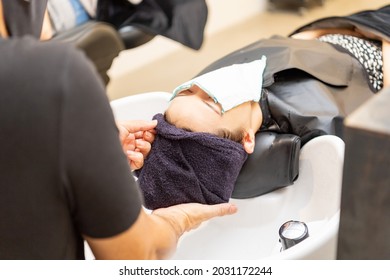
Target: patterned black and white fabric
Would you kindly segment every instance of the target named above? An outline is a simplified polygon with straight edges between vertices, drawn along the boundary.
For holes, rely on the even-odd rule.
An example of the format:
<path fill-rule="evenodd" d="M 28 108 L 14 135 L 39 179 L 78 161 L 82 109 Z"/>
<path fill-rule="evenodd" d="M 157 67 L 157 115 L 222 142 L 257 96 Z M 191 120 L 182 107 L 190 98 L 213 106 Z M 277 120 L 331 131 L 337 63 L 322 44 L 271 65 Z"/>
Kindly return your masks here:
<path fill-rule="evenodd" d="M 379 91 L 383 86 L 383 62 L 382 49 L 381 42 L 373 40 L 369 40 L 349 35 L 335 34 L 328 34 L 317 38 L 321 41 L 330 43 L 340 47 L 345 51 L 349 53 L 354 57 L 362 64 L 368 75 L 370 85 L 375 91 Z"/>

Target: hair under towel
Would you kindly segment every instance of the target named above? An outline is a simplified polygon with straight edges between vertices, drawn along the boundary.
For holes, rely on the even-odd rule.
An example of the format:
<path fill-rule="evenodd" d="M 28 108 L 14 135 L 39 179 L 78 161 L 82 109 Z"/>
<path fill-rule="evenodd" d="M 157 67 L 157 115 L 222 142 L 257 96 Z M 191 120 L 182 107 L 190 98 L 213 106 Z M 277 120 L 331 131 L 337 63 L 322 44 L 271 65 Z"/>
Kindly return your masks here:
<path fill-rule="evenodd" d="M 157 133 L 150 152 L 146 159 L 143 167 L 138 173 L 138 181 L 144 196 L 144 204 L 146 208 L 153 209 L 172 206 L 177 204 L 194 202 L 206 204 L 214 204 L 226 202 L 230 199 L 237 178 L 247 155 L 242 144 L 207 133 L 185 131 L 168 123 L 162 114 L 157 114 L 152 118 L 159 120 L 156 129 Z"/>

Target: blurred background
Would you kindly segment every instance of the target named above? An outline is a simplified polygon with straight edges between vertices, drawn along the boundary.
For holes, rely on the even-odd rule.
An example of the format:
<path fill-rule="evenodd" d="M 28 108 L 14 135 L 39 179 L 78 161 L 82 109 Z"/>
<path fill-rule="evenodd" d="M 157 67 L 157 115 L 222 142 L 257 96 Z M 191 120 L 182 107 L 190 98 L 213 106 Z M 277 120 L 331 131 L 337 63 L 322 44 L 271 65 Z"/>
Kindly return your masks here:
<path fill-rule="evenodd" d="M 310 7 L 299 11 L 282 9 L 271 9 L 268 0 L 207 0 L 208 10 L 208 17 L 203 45 L 198 51 L 188 48 L 174 41 L 161 36 L 157 36 L 149 42 L 136 48 L 122 51 L 114 61 L 108 73 L 110 80 L 107 88 L 109 97 L 112 100 L 125 96 L 153 91 L 165 91 L 170 92 L 179 84 L 190 79 L 213 61 L 231 52 L 260 39 L 275 35 L 287 35 L 299 26 L 316 19 L 327 16 L 345 15 L 364 9 L 375 9 L 390 3 L 390 1 L 382 0 L 322 0 L 323 4 Z"/>

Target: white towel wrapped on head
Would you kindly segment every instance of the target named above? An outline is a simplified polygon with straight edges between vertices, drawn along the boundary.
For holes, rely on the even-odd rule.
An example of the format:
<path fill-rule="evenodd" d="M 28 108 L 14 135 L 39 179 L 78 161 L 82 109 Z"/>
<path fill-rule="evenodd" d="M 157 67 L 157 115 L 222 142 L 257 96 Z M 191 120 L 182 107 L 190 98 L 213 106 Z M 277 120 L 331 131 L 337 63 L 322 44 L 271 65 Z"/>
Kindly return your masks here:
<path fill-rule="evenodd" d="M 195 84 L 203 90 L 218 103 L 222 106 L 222 112 L 225 112 L 245 102 L 252 101 L 258 102 L 261 96 L 263 81 L 263 74 L 266 64 L 266 57 L 262 55 L 261 59 L 246 63 L 239 64 L 235 64 L 212 71 L 197 77 L 187 82 L 186 82 L 174 89 L 172 99 L 179 93 L 189 88 Z"/>

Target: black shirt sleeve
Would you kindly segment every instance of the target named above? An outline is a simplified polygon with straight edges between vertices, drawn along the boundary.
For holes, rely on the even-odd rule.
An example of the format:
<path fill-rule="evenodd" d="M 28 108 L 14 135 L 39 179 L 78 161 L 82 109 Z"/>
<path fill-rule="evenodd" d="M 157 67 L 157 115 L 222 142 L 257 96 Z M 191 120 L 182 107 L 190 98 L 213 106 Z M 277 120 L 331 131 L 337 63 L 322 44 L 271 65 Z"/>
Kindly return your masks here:
<path fill-rule="evenodd" d="M 62 177 L 72 214 L 81 233 L 93 237 L 108 237 L 119 233 L 129 228 L 138 217 L 141 206 L 141 198 L 135 181 L 120 143 L 118 131 L 111 108 L 102 83 L 92 65 L 81 52 L 70 49 L 69 54 L 64 60 L 66 70 L 61 80 L 62 86 L 64 90 L 61 116 L 62 128 L 61 142 L 63 171 Z"/>

